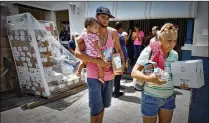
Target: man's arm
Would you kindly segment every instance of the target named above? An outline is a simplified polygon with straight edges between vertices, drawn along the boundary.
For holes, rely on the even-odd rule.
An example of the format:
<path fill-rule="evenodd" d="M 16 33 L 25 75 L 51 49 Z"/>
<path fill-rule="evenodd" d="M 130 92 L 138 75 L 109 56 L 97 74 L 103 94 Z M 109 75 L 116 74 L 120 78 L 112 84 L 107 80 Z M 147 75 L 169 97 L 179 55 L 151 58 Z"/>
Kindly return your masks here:
<path fill-rule="evenodd" d="M 69 41 L 68 47 L 68 51 L 69 51 L 74 55 L 73 45 L 71 41 Z"/>
<path fill-rule="evenodd" d="M 124 69 L 125 65 L 124 55 L 122 50 L 121 47 L 118 34 L 117 30 L 113 29 L 112 32 L 114 42 L 114 46 L 118 54 L 119 52 L 121 57 L 123 69 Z"/>
<path fill-rule="evenodd" d="M 124 35 L 125 43 L 125 45 L 127 45 L 129 37 L 126 35 Z"/>
<path fill-rule="evenodd" d="M 125 44 L 126 46 L 129 39 L 130 33 L 129 35 L 125 32 L 123 32 L 123 36 L 125 41 Z"/>

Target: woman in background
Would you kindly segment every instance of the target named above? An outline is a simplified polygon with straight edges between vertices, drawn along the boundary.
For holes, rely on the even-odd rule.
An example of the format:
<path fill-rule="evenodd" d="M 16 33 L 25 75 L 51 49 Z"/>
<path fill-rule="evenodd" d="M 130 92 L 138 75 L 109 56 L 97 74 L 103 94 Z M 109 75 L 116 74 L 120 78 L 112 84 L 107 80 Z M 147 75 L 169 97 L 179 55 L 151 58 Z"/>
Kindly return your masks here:
<path fill-rule="evenodd" d="M 144 32 L 139 29 L 141 28 L 137 25 L 133 28 L 135 29 L 135 33 L 134 31 L 132 35 L 132 39 L 134 42 L 134 55 L 135 61 L 136 61 L 140 54 L 142 50 L 142 41 L 144 37 Z"/>

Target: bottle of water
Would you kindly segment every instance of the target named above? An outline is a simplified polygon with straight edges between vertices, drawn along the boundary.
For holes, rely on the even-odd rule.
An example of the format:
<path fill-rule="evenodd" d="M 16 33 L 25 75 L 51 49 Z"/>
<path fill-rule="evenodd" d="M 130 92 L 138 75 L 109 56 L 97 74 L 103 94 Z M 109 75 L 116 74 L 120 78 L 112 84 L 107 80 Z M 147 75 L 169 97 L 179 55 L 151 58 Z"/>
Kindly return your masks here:
<path fill-rule="evenodd" d="M 167 72 L 165 72 L 161 69 L 159 68 L 155 68 L 154 70 L 154 74 L 158 76 L 159 76 L 162 81 L 166 81 L 167 82 L 168 81 L 168 77 L 169 77 Z"/>

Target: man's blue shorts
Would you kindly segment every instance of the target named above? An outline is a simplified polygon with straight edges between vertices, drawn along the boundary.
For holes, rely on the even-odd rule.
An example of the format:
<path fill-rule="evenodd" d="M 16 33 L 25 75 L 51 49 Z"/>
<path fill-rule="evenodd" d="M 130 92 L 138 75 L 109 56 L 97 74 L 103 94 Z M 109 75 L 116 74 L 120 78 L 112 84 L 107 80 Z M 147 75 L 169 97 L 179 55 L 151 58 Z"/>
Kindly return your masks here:
<path fill-rule="evenodd" d="M 92 116 L 98 115 L 99 113 L 103 111 L 104 108 L 110 107 L 111 103 L 112 94 L 113 90 L 114 81 L 113 80 L 107 81 L 105 81 L 105 84 L 103 84 L 97 79 L 87 78 L 88 87 L 89 95 L 89 103 L 90 111 Z"/>

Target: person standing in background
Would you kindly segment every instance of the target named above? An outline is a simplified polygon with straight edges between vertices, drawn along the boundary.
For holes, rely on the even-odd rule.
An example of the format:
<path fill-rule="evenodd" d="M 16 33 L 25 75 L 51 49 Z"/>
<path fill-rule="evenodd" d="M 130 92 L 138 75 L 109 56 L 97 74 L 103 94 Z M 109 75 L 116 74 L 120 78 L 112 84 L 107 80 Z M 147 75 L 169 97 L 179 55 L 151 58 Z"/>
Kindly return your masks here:
<path fill-rule="evenodd" d="M 127 48 L 128 55 L 132 65 L 134 65 L 134 53 L 133 42 L 132 38 L 129 38 L 127 42 L 126 48 Z M 129 35 L 132 36 L 133 31 L 131 30 L 133 29 L 129 28 Z"/>
<path fill-rule="evenodd" d="M 123 24 L 120 22 L 116 22 L 115 25 L 115 27 L 114 27 L 118 32 L 119 39 L 122 51 L 123 51 L 124 59 L 124 61 L 129 62 L 127 61 L 128 59 L 128 53 L 126 49 L 126 45 L 125 43 L 126 41 L 124 40 L 127 40 L 127 37 L 124 37 L 124 33 Z M 121 77 L 122 79 L 122 74 L 120 75 L 115 75 L 114 84 L 114 86 L 113 97 L 117 98 L 123 95 L 125 94 L 122 92 L 120 92 L 120 87 L 121 89 L 120 83 Z"/>
<path fill-rule="evenodd" d="M 75 47 L 76 49 L 76 44 L 75 40 L 78 36 L 78 33 L 76 33 L 72 35 L 72 38 L 69 42 L 68 46 L 68 50 L 74 55 Z"/>
<path fill-rule="evenodd" d="M 175 51 L 180 52 L 181 50 L 181 45 L 180 47 L 178 41 L 174 48 Z M 179 28 L 178 25 L 174 25 L 174 26 L 179 32 Z M 178 37 L 179 39 L 179 34 Z"/>
<path fill-rule="evenodd" d="M 144 32 L 140 30 L 139 26 L 137 25 L 134 27 L 135 31 L 132 35 L 132 38 L 134 42 L 134 57 L 135 61 L 136 61 L 140 54 L 142 50 L 142 41 L 144 37 Z"/>
<path fill-rule="evenodd" d="M 60 41 L 68 41 L 68 36 L 69 38 L 68 33 L 68 31 L 66 30 L 64 26 L 61 27 L 61 33 L 60 31 L 59 37 Z"/>
<path fill-rule="evenodd" d="M 149 41 L 152 42 L 159 41 L 158 35 L 159 31 L 159 27 L 158 26 L 154 26 L 152 29 L 152 34 L 154 37 Z"/>
<path fill-rule="evenodd" d="M 148 46 L 152 38 L 154 37 L 151 31 L 149 31 L 148 35 L 144 38 L 143 43 L 143 49 Z"/>
<path fill-rule="evenodd" d="M 122 36 L 124 36 L 125 42 L 126 47 L 127 45 L 129 40 L 132 32 L 131 28 L 129 31 L 129 35 L 128 33 L 124 31 L 122 32 Z"/>

